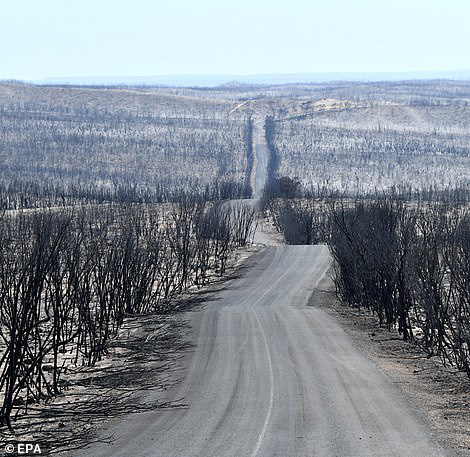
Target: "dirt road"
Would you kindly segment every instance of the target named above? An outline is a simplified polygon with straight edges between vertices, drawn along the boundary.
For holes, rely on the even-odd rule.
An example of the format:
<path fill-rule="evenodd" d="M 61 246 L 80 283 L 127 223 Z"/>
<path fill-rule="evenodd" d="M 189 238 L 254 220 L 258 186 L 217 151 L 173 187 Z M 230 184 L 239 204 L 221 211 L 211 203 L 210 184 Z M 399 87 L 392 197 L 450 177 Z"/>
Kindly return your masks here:
<path fill-rule="evenodd" d="M 164 395 L 148 393 L 159 400 L 181 400 L 185 407 L 138 414 L 131 414 L 114 422 L 103 431 L 103 437 L 114 436 L 113 444 L 99 443 L 72 455 L 104 457 L 327 457 L 397 457 L 445 456 L 395 385 L 386 375 L 358 350 L 334 318 L 315 306 L 314 299 L 307 305 L 314 289 L 327 282 L 330 258 L 327 246 L 285 246 L 279 245 L 268 247 L 255 256 L 239 278 L 229 281 L 216 297 L 202 308 L 186 314 L 193 333 L 194 350 L 187 354 L 181 376 L 182 381 Z M 267 177 L 267 151 L 262 135 L 262 127 L 258 126 L 255 133 L 257 137 L 254 194 L 258 199 Z M 258 233 L 256 238 L 265 244 L 273 244 L 269 234 Z"/>
<path fill-rule="evenodd" d="M 263 189 L 268 178 L 268 159 L 269 155 L 264 133 L 264 128 L 263 121 L 257 119 L 254 124 L 255 152 L 254 185 L 253 194 L 255 199 L 260 199 L 262 194 Z"/>
<path fill-rule="evenodd" d="M 313 288 L 324 280 L 331 261 L 326 246 L 278 246 L 268 248 L 255 256 L 241 277 L 227 283 L 227 287 L 201 310 L 189 313 L 194 332 L 195 348 L 189 359 L 182 383 L 166 394 L 166 398 L 184 398 L 185 408 L 129 415 L 106 430 L 106 435 L 113 435 L 116 440 L 113 444 L 96 444 L 75 456 L 210 457 L 405 456 L 445 456 L 392 382 L 368 359 L 361 354 L 335 320 L 320 309 L 306 304 Z"/>

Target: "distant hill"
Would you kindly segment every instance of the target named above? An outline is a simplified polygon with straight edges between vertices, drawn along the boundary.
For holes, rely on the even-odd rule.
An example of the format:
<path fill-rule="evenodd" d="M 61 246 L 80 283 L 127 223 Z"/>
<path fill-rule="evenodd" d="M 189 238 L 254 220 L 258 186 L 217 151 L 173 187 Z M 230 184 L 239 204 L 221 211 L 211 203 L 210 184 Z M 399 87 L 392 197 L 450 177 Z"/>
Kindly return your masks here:
<path fill-rule="evenodd" d="M 268 74 L 234 75 L 167 75 L 145 76 L 97 76 L 75 77 L 50 77 L 30 82 L 41 84 L 67 84 L 90 85 L 144 85 L 213 87 L 223 85 L 233 85 L 234 81 L 240 84 L 250 84 L 267 85 L 338 81 L 392 81 L 422 79 L 439 79 L 470 80 L 470 70 L 462 70 L 458 71 L 447 71 L 395 72 L 359 72 L 307 73 L 290 73 Z"/>

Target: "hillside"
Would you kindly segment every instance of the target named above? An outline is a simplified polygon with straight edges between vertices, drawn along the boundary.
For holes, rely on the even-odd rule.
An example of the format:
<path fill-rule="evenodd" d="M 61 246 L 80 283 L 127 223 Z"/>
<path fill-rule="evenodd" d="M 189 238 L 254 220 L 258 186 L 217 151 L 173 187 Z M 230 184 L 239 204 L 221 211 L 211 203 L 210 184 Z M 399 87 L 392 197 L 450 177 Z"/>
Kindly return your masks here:
<path fill-rule="evenodd" d="M 39 186 L 41 193 L 70 193 L 70 188 L 87 187 L 109 189 L 123 184 L 152 189 L 187 189 L 212 185 L 217 181 L 232 182 L 244 193 L 249 179 L 249 162 L 248 117 L 237 113 L 227 116 L 230 103 L 163 92 L 155 89 L 121 88 L 43 87 L 20 84 L 0 84 L 0 185 L 20 192 L 26 186 Z"/>

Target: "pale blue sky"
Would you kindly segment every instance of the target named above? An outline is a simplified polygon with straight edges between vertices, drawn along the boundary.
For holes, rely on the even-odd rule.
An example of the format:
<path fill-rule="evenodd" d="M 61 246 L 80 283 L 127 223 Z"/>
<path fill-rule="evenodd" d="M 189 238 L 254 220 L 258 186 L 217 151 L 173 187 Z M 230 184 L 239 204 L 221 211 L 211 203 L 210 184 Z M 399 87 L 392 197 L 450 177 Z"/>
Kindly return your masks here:
<path fill-rule="evenodd" d="M 470 0 L 395 0 L 391 1 L 369 0 L 239 0 L 235 1 L 213 0 L 0 0 L 0 78 L 34 79 L 51 76 L 84 76 L 184 74 L 238 74 L 271 73 L 447 70 L 470 69 Z"/>

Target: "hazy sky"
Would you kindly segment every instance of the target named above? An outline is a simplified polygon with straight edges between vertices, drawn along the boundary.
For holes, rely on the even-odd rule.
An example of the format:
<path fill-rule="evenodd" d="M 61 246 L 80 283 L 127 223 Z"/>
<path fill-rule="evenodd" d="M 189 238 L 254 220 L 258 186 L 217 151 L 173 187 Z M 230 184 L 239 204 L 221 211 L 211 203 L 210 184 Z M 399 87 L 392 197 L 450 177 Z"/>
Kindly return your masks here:
<path fill-rule="evenodd" d="M 187 74 L 236 74 L 269 73 L 447 70 L 470 69 L 470 0 L 239 0 L 235 1 L 207 0 L 0 0 L 0 78 L 34 79 L 50 76 L 81 76 Z"/>

